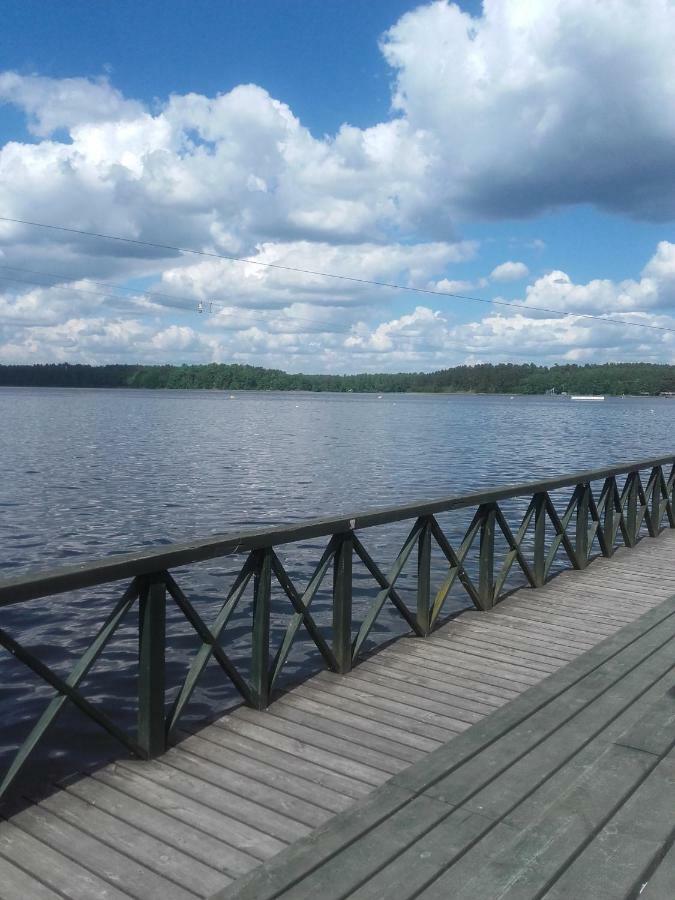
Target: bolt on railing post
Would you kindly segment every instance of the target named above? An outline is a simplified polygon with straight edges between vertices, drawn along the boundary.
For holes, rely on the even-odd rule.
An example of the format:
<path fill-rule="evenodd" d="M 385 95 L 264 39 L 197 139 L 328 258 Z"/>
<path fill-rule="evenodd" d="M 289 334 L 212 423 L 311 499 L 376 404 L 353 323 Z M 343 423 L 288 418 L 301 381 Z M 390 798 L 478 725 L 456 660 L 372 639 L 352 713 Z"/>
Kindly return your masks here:
<path fill-rule="evenodd" d="M 637 516 L 638 491 L 637 482 L 638 472 L 631 472 L 628 476 L 628 490 L 626 527 L 628 539 L 628 546 L 633 548 L 636 544 L 638 535 Z"/>
<path fill-rule="evenodd" d="M 580 496 L 577 503 L 576 520 L 576 541 L 575 546 L 577 559 L 579 568 L 585 568 L 588 562 L 589 552 L 588 532 L 589 530 L 589 504 L 590 484 L 586 483 L 581 486 Z"/>
<path fill-rule="evenodd" d="M 491 608 L 495 605 L 494 588 L 494 552 L 496 513 L 494 503 L 484 506 L 480 531 L 478 596 L 481 609 L 486 610 Z"/>
<path fill-rule="evenodd" d="M 165 725 L 165 694 L 166 588 L 163 578 L 159 576 L 148 581 L 141 590 L 139 601 L 139 675 L 138 698 L 138 744 L 149 759 L 164 753 L 166 748 Z"/>
<path fill-rule="evenodd" d="M 340 537 L 334 558 L 333 587 L 333 652 L 338 665 L 338 672 L 343 674 L 350 671 L 352 663 L 352 562 L 353 543 L 351 531 Z"/>
<path fill-rule="evenodd" d="M 417 589 L 417 623 L 422 633 L 426 635 L 430 633 L 431 595 L 431 525 L 430 520 L 426 519 L 420 531 L 418 541 L 418 566 Z"/>
<path fill-rule="evenodd" d="M 272 551 L 269 547 L 260 551 L 258 565 L 254 579 L 252 639 L 251 679 L 253 690 L 253 697 L 256 707 L 261 710 L 265 709 L 269 704 L 269 643 L 270 621 L 271 587 L 271 569 Z"/>
<path fill-rule="evenodd" d="M 546 559 L 545 543 L 546 529 L 546 493 L 537 493 L 534 497 L 534 558 L 533 573 L 536 587 L 541 587 L 545 581 Z"/>

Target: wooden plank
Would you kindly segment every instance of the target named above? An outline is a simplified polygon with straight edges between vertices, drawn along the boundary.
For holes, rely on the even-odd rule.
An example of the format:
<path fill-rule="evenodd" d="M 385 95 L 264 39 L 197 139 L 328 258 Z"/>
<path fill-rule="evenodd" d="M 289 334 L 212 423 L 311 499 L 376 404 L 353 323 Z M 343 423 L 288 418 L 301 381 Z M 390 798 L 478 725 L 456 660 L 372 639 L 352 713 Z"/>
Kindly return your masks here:
<path fill-rule="evenodd" d="M 117 771 L 116 767 L 110 767 L 91 776 L 171 816 L 208 834 L 215 834 L 232 846 L 260 860 L 266 859 L 276 854 L 285 847 L 287 843 L 249 826 L 232 817 L 198 803 L 179 793 L 170 790 L 129 770 Z"/>
<path fill-rule="evenodd" d="M 498 664 L 492 665 L 471 655 L 450 649 L 443 653 L 409 645 L 403 650 L 389 650 L 390 654 L 398 659 L 402 658 L 415 661 L 419 666 L 430 671 L 452 673 L 458 669 L 466 679 L 471 672 L 477 683 L 498 686 L 505 683 L 515 685 L 520 691 L 540 681 L 543 676 L 530 672 L 527 668 Z"/>
<path fill-rule="evenodd" d="M 193 900 L 195 894 L 180 887 L 175 883 L 150 871 L 130 858 L 48 811 L 43 807 L 28 807 L 13 817 L 13 822 L 42 845 L 49 847 L 62 857 L 84 867 L 90 872 L 99 875 L 112 885 L 116 885 L 123 893 L 140 900 L 165 900 L 167 894 L 179 900 Z"/>
<path fill-rule="evenodd" d="M 311 827 L 286 815 L 260 805 L 244 797 L 205 781 L 198 777 L 158 761 L 151 763 L 135 760 L 124 760 L 117 763 L 117 770 L 121 773 L 129 772 L 157 785 L 161 785 L 185 798 L 189 798 L 202 806 L 218 811 L 265 834 L 278 838 L 285 844 L 302 837 L 309 832 Z"/>
<path fill-rule="evenodd" d="M 553 766 L 555 760 L 566 759 L 582 733 L 591 737 L 603 727 L 604 720 L 618 715 L 643 689 L 645 679 L 654 668 L 653 682 L 672 666 L 672 651 L 669 646 L 675 633 L 675 620 L 640 638 L 609 665 L 608 663 L 558 696 L 555 703 L 551 703 L 529 716 L 526 722 L 501 736 L 500 740 L 481 754 L 481 758 L 468 761 L 462 768 L 461 776 L 451 773 L 439 780 L 428 790 L 454 804 L 466 803 L 468 793 L 479 790 L 488 769 L 492 776 L 491 783 L 471 800 L 474 811 L 489 815 L 502 808 L 507 794 L 512 795 L 515 802 L 523 784 L 533 789 L 539 776 Z M 497 774 L 508 769 L 508 778 L 496 779 Z"/>
<path fill-rule="evenodd" d="M 128 900 L 131 895 L 75 862 L 6 820 L 0 828 L 0 857 L 30 873 L 34 878 L 61 895 L 77 900 Z"/>
<path fill-rule="evenodd" d="M 372 900 L 377 897 L 390 896 L 405 897 L 431 883 L 448 868 L 448 860 L 467 846 L 462 836 L 456 832 L 466 826 L 454 811 L 441 826 L 426 834 L 422 843 L 415 844 L 395 858 L 353 894 L 353 900 Z M 528 826 L 548 810 L 581 778 L 588 778 L 590 770 L 611 740 L 633 724 L 638 716 L 633 706 L 629 706 L 601 735 L 585 747 L 565 769 L 566 776 L 561 778 L 561 771 L 555 773 L 545 784 L 548 801 L 541 803 L 542 788 L 524 802 L 530 808 L 527 814 L 517 817 Z M 509 868 L 518 857 L 511 849 L 522 833 L 522 826 L 510 816 L 500 821 L 483 815 L 474 814 L 472 840 L 480 839 L 488 829 L 496 847 L 503 849 L 502 870 Z M 476 844 L 476 855 L 471 848 L 466 857 L 460 857 L 459 867 L 469 855 L 473 865 L 463 867 L 465 872 L 468 868 L 467 881 L 488 866 L 491 858 L 484 838 Z M 666 674 L 644 695 L 646 704 L 659 697 L 670 675 Z M 499 891 L 481 890 L 479 885 L 472 897 L 491 897 L 499 895 Z M 386 892 L 388 886 L 396 886 L 395 891 Z M 455 897 L 454 891 L 447 896 Z"/>
<path fill-rule="evenodd" d="M 299 736 L 327 749 L 333 748 L 349 759 L 355 759 L 383 773 L 393 774 L 421 758 L 426 751 L 396 743 L 387 739 L 383 740 L 366 730 L 355 728 L 337 717 L 325 716 L 323 706 L 319 704 L 321 714 L 310 708 L 310 703 L 298 697 L 291 703 L 281 699 L 275 706 L 273 727 L 282 726 L 287 734 Z M 306 729 L 300 733 L 299 727 Z"/>
<path fill-rule="evenodd" d="M 583 709 L 570 724 L 554 730 L 549 737 L 473 796 L 465 808 L 485 818 L 485 836 L 421 896 L 463 898 L 509 896 L 508 887 L 522 861 L 524 874 L 530 874 L 529 860 L 537 879 L 545 878 L 545 861 L 550 860 L 551 871 L 559 865 L 559 854 L 552 859 L 552 848 L 560 849 L 560 844 L 571 841 L 572 847 L 594 816 L 600 816 L 603 806 L 611 812 L 628 766 L 638 779 L 655 761 L 654 756 L 618 747 L 613 752 L 624 765 L 612 768 L 605 763 L 591 772 L 587 764 L 581 769 L 582 777 L 573 784 L 572 798 L 557 783 L 551 790 L 555 808 L 567 810 L 562 825 L 549 806 L 550 832 L 541 823 L 522 837 L 520 829 L 524 823 L 514 821 L 513 815 L 503 820 L 504 813 L 517 802 L 522 792 L 529 793 L 540 779 L 544 784 L 550 772 L 555 770 L 566 756 L 573 758 L 576 748 L 583 747 L 589 730 L 612 715 L 612 703 L 630 705 L 625 696 L 628 688 L 625 682 L 618 695 L 601 695 L 591 710 Z M 426 835 L 424 847 L 433 839 L 440 847 L 454 828 L 454 816 L 438 826 L 439 835 Z M 414 845 L 396 868 L 402 879 L 423 847 Z M 669 671 L 670 648 L 664 648 L 655 671 L 663 674 Z M 640 697 L 645 672 L 634 675 L 634 669 L 623 680 L 633 677 L 633 691 Z M 406 884 L 415 892 L 421 888 L 417 873 L 411 873 Z M 439 875 L 453 860 L 447 854 L 440 860 Z M 457 772 L 457 780 L 467 780 L 467 766 Z M 461 797 L 444 794 L 442 799 L 461 802 Z M 524 896 L 532 897 L 539 893 L 535 884 Z M 527 824 L 536 819 L 530 809 L 524 819 Z M 490 773 L 495 771 L 487 759 L 484 764 Z M 586 713 L 586 724 L 582 725 L 578 719 Z M 503 751 L 505 740 L 496 745 Z M 649 667 L 651 657 L 642 666 Z M 479 780 L 486 780 L 484 771 Z"/>
<path fill-rule="evenodd" d="M 577 629 L 564 628 L 558 625 L 547 625 L 539 622 L 529 621 L 521 617 L 512 617 L 508 614 L 508 610 L 502 606 L 498 606 L 494 612 L 494 616 L 499 612 L 499 619 L 491 618 L 489 625 L 494 627 L 505 628 L 510 628 L 520 634 L 534 637 L 539 636 L 544 640 L 564 643 L 571 648 L 576 649 L 580 652 L 586 652 L 599 642 L 585 636 Z M 462 620 L 469 616 L 475 621 L 479 613 L 463 613 Z"/>
<path fill-rule="evenodd" d="M 562 665 L 577 656 L 579 651 L 569 648 L 569 646 L 530 637 L 525 633 L 519 634 L 512 629 L 510 630 L 494 626 L 489 622 L 474 625 L 458 621 L 453 629 L 441 630 L 438 634 L 450 634 L 454 632 L 461 635 L 462 639 L 478 646 L 485 644 L 514 651 L 535 649 L 537 653 Z"/>
<path fill-rule="evenodd" d="M 428 639 L 432 646 L 445 650 L 448 646 L 452 649 L 484 659 L 530 668 L 542 677 L 560 667 L 560 663 L 534 653 L 523 650 L 509 650 L 505 648 L 498 648 L 487 643 L 481 643 L 467 639 L 459 633 L 452 633 Z"/>
<path fill-rule="evenodd" d="M 233 792 L 265 808 L 311 827 L 315 827 L 326 821 L 331 815 L 329 811 L 276 788 L 250 778 L 243 778 L 222 764 L 226 761 L 223 753 L 218 765 L 186 752 L 174 750 L 162 757 L 161 763 L 229 792 Z"/>
<path fill-rule="evenodd" d="M 558 638 L 545 636 L 540 631 L 522 627 L 518 629 L 505 627 L 503 620 L 496 622 L 488 617 L 481 621 L 463 615 L 438 633 L 450 633 L 452 628 L 456 628 L 459 633 L 469 635 L 472 639 L 482 640 L 501 646 L 517 649 L 520 645 L 526 648 L 532 646 L 539 647 L 541 653 L 568 662 L 586 649 Z"/>
<path fill-rule="evenodd" d="M 45 900 L 62 900 L 63 895 L 55 892 L 43 884 L 30 874 L 15 865 L 6 858 L 1 858 L 0 863 L 0 888 L 2 900 Z"/>
<path fill-rule="evenodd" d="M 371 693 L 383 691 L 382 696 L 397 697 L 431 710 L 464 710 L 481 717 L 487 715 L 501 704 L 503 698 L 491 698 L 489 703 L 485 698 L 478 700 L 471 697 L 467 698 L 462 694 L 470 692 L 457 693 L 438 689 L 437 683 L 421 677 L 428 684 L 419 684 L 417 680 L 407 679 L 400 672 L 398 677 L 380 674 L 376 671 L 359 667 L 351 672 L 349 682 Z"/>
<path fill-rule="evenodd" d="M 577 654 L 572 650 L 559 646 L 553 649 L 542 643 L 526 636 L 508 632 L 498 627 L 488 628 L 488 623 L 474 625 L 459 621 L 454 623 L 454 627 L 440 630 L 436 633 L 437 638 L 441 636 L 448 638 L 454 637 L 460 639 L 463 643 L 480 648 L 487 646 L 503 652 L 514 653 L 522 653 L 546 660 L 550 663 L 561 665 L 573 658 Z"/>
<path fill-rule="evenodd" d="M 271 709 L 265 717 L 265 727 L 260 726 L 260 719 L 237 717 L 232 717 L 218 723 L 216 727 L 229 731 L 234 731 L 280 749 L 291 755 L 310 761 L 365 784 L 373 786 L 383 783 L 391 772 L 362 763 L 347 755 L 343 756 L 337 750 L 349 754 L 354 751 L 354 745 L 344 741 L 330 739 L 316 730 L 297 725 L 291 726 L 285 721 L 277 717 Z M 382 757 L 378 765 L 398 768 L 398 764 Z M 405 763 L 400 761 L 400 769 L 405 768 Z"/>
<path fill-rule="evenodd" d="M 36 809 L 44 809 L 81 831 L 98 840 L 152 872 L 163 877 L 160 883 L 170 894 L 174 889 L 166 883 L 170 882 L 192 895 L 207 896 L 229 883 L 230 879 L 191 856 L 123 820 L 117 818 L 108 812 L 65 791 L 61 791 L 41 800 Z M 107 866 L 115 861 L 111 857 Z M 175 896 L 182 896 L 179 889 Z"/>
<path fill-rule="evenodd" d="M 584 885 L 588 896 L 602 900 L 612 900 L 617 897 L 628 897 L 633 891 L 637 880 L 641 881 L 643 876 L 660 857 L 672 833 L 675 804 L 675 754 L 655 766 L 647 778 L 621 806 L 550 888 L 546 896 L 553 900 L 562 900 L 571 896 Z M 635 756 L 649 758 L 650 755 L 616 746 Z M 671 895 L 675 882 L 670 885 Z"/>
<path fill-rule="evenodd" d="M 353 799 L 359 799 L 370 793 L 371 787 L 366 783 L 344 775 L 330 768 L 284 750 L 274 742 L 275 734 L 271 735 L 272 743 L 267 740 L 271 737 L 266 729 L 262 733 L 263 740 L 258 740 L 237 731 L 231 727 L 209 726 L 199 731 L 199 739 L 215 745 L 219 748 L 233 749 L 249 753 L 252 759 L 282 767 L 299 777 L 304 775 L 307 780 L 328 788 Z"/>
<path fill-rule="evenodd" d="M 573 756 L 577 748 L 584 745 L 587 730 L 570 728 L 567 747 L 547 764 L 553 748 L 560 751 L 559 730 L 554 729 L 549 743 L 537 745 L 523 760 L 522 775 L 513 766 L 459 808 L 462 798 L 429 791 L 430 795 L 449 804 L 448 813 L 434 822 L 421 839 L 398 848 L 400 855 L 398 859 L 386 847 L 386 823 L 379 828 L 380 834 L 374 837 L 366 836 L 360 850 L 361 866 L 348 850 L 337 860 L 360 880 L 372 872 L 375 882 L 371 892 L 357 891 L 350 896 L 383 896 L 383 886 L 380 881 L 381 865 L 386 858 L 396 870 L 387 874 L 387 884 L 398 882 L 397 897 L 417 896 L 429 878 L 430 867 L 435 866 L 440 879 L 418 896 L 468 900 L 478 897 L 505 896 L 514 867 L 522 860 L 537 859 L 536 873 L 539 877 L 545 868 L 541 860 L 561 836 L 560 825 L 554 822 L 552 835 L 540 825 L 532 841 L 535 845 L 531 850 L 519 829 L 502 817 L 518 798 L 537 784 L 538 773 L 531 760 L 538 756 L 543 763 L 541 777 L 545 780 L 564 754 Z M 617 775 L 616 770 L 605 766 L 591 775 L 587 767 L 583 770 L 584 780 L 571 800 L 565 797 L 565 808 L 571 811 L 564 821 L 584 823 L 593 819 L 589 811 L 600 817 L 603 798 L 607 809 L 613 809 L 617 786 L 626 775 L 626 767 Z M 616 755 L 628 762 L 636 780 L 655 763 L 655 758 L 627 748 L 615 748 Z M 458 836 L 458 828 L 469 814 L 474 815 L 471 831 L 462 842 Z M 422 854 L 429 853 L 431 847 L 437 848 L 434 860 L 420 869 L 417 862 Z M 495 769 L 486 762 L 481 781 L 489 780 Z M 492 851 L 506 846 L 491 868 Z M 660 665 L 661 672 L 668 670 L 667 654 L 663 653 Z M 486 803 L 481 799 L 485 791 L 492 791 L 492 803 Z M 458 785 L 464 777 L 465 765 L 456 772 Z M 318 889 L 319 882 L 310 878 L 308 882 Z M 530 781 L 527 774 L 528 767 L 532 773 Z M 563 803 L 558 796 L 558 807 Z M 379 846 L 386 848 L 378 853 Z"/>
<path fill-rule="evenodd" d="M 67 792 L 89 803 L 104 809 L 111 815 L 203 863 L 216 870 L 223 878 L 238 878 L 257 866 L 258 859 L 231 846 L 221 839 L 189 825 L 101 781 L 86 777 L 70 782 L 66 788 Z"/>
<path fill-rule="evenodd" d="M 462 674 L 454 670 L 450 672 L 431 671 L 416 661 L 390 654 L 385 658 L 375 657 L 360 664 L 358 671 L 373 672 L 384 677 L 428 687 L 442 693 L 451 694 L 469 699 L 475 699 L 484 704 L 500 705 L 505 700 L 513 699 L 520 691 L 514 686 L 506 687 L 502 684 L 490 685 L 478 683 L 473 675 Z"/>
<path fill-rule="evenodd" d="M 574 628 L 550 621 L 542 621 L 533 616 L 529 616 L 516 610 L 512 611 L 498 606 L 495 610 L 495 616 L 499 614 L 499 624 L 508 627 L 512 627 L 519 630 L 527 626 L 534 633 L 538 628 L 543 635 L 556 635 L 561 639 L 568 639 L 585 651 L 590 650 L 602 640 L 605 636 L 584 636 L 586 634 L 580 626 Z"/>
<path fill-rule="evenodd" d="M 203 760 L 213 764 L 225 779 L 229 773 L 246 775 L 259 786 L 253 790 L 265 792 L 271 788 L 277 789 L 287 795 L 304 801 L 315 807 L 332 813 L 351 805 L 351 799 L 348 795 L 324 786 L 316 781 L 289 773 L 280 767 L 286 763 L 286 754 L 275 755 L 275 761 L 280 765 L 274 766 L 256 757 L 246 757 L 229 747 L 209 741 L 195 735 L 188 737 L 176 748 L 167 754 L 166 760 L 172 764 L 174 753 L 181 758 Z"/>
<path fill-rule="evenodd" d="M 656 870 L 645 872 L 642 877 L 648 879 L 638 886 L 640 900 L 671 900 L 675 881 L 675 845 L 671 845 L 661 860 L 655 860 Z"/>
<path fill-rule="evenodd" d="M 310 700 L 323 706 L 323 716 L 334 709 L 353 714 L 354 720 L 361 719 L 370 730 L 375 722 L 384 725 L 384 730 L 377 729 L 378 733 L 387 734 L 397 731 L 406 736 L 405 744 L 409 735 L 415 738 L 423 737 L 437 743 L 447 741 L 457 733 L 458 721 L 446 716 L 435 715 L 405 703 L 373 697 L 357 689 L 334 688 L 320 682 L 314 681 L 288 694 L 285 699 L 290 701 L 298 697 L 304 700 Z M 414 739 L 412 745 L 420 749 L 428 750 Z M 396 740 L 400 741 L 402 736 L 397 736 Z"/>
<path fill-rule="evenodd" d="M 449 723 L 456 718 L 468 722 L 477 722 L 493 708 L 486 706 L 480 711 L 476 711 L 469 706 L 438 702 L 431 698 L 421 689 L 405 690 L 390 687 L 391 681 L 381 684 L 376 681 L 356 677 L 352 673 L 349 678 L 338 681 L 334 675 L 328 672 L 317 675 L 313 680 L 313 686 L 321 686 L 321 690 L 329 691 L 363 704 L 368 707 L 376 707 L 381 710 L 391 710 L 411 718 L 443 726 L 445 724 L 448 729 L 453 730 Z"/>
<path fill-rule="evenodd" d="M 554 613 L 539 609 L 534 605 L 522 608 L 514 604 L 506 603 L 495 608 L 495 614 L 496 618 L 502 614 L 553 627 L 566 627 L 581 630 L 596 640 L 601 640 L 613 631 L 612 626 L 596 623 L 587 622 L 579 616 L 566 616 L 559 612 Z"/>
<path fill-rule="evenodd" d="M 547 710 L 554 700 L 565 694 L 565 704 L 588 703 L 594 691 L 599 695 L 619 678 L 672 637 L 675 632 L 675 597 L 602 642 L 599 646 L 580 657 L 438 750 L 424 761 L 424 765 L 414 766 L 394 778 L 387 787 L 417 793 L 423 790 L 432 796 L 449 777 L 448 772 L 457 772 L 458 788 L 466 769 L 481 751 L 490 752 L 495 763 L 482 768 L 483 779 L 489 781 L 494 773 L 507 769 L 513 761 L 555 729 L 555 720 Z M 307 871 L 317 871 L 322 862 L 335 856 L 340 846 L 338 838 L 334 836 L 326 845 L 331 850 L 325 854 L 321 839 L 314 841 L 304 855 L 297 844 L 292 855 L 284 854 L 265 868 L 265 873 L 253 873 L 233 888 L 222 893 L 222 897 L 261 900 L 281 894 L 285 885 L 293 884 L 294 898 L 299 880 Z M 371 863 L 375 870 L 381 867 L 383 857 L 373 854 Z M 536 714 L 540 723 L 530 730 L 529 721 Z M 508 741 L 515 735 L 521 739 L 509 750 Z M 597 671 L 601 665 L 606 671 L 604 683 Z M 448 798 L 439 792 L 434 799 L 447 803 Z M 362 845 L 368 829 L 360 833 Z M 582 702 L 584 691 L 589 695 Z M 349 846 L 354 842 L 353 832 Z"/>

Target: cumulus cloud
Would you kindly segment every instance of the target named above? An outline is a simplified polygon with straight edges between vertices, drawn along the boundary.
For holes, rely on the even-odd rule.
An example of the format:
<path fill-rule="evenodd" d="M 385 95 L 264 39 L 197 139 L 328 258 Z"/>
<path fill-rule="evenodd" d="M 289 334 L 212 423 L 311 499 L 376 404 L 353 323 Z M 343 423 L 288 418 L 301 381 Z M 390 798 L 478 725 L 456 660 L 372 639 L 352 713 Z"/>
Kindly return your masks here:
<path fill-rule="evenodd" d="M 522 262 L 507 261 L 494 268 L 490 274 L 490 280 L 498 282 L 508 282 L 521 280 L 529 276 L 529 270 L 526 264 Z"/>
<path fill-rule="evenodd" d="M 462 322 L 456 314 L 465 307 L 457 300 L 437 301 L 437 309 L 419 303 L 412 311 L 390 315 L 388 303 L 371 304 L 357 293 L 320 304 L 321 285 L 310 285 L 304 299 L 277 302 L 276 291 L 283 296 L 287 286 L 260 282 L 266 301 L 257 306 L 242 296 L 237 302 L 217 304 L 210 313 L 206 302 L 204 315 L 193 314 L 190 325 L 171 322 L 172 310 L 140 294 L 111 298 L 90 292 L 91 283 L 85 281 L 48 288 L 15 289 L 0 302 L 0 362 L 61 361 L 107 362 L 118 360 L 133 362 L 232 361 L 269 365 L 293 371 L 422 370 L 476 362 L 518 360 L 544 362 L 626 360 L 665 361 L 675 363 L 675 305 L 669 261 L 675 252 L 675 244 L 661 242 L 639 278 L 619 282 L 600 278 L 578 285 L 563 271 L 554 271 L 535 280 L 510 310 L 508 303 L 494 308 L 477 321 Z M 196 264 L 202 289 L 215 275 L 201 270 L 212 263 Z M 406 262 L 406 248 L 399 248 L 398 266 Z M 374 258 L 368 264 L 376 267 L 385 263 Z M 432 265 L 437 248 L 429 253 Z"/>
<path fill-rule="evenodd" d="M 23 109 L 28 117 L 28 126 L 32 134 L 46 138 L 59 129 L 69 129 L 84 123 L 115 121 L 135 118 L 143 112 L 141 104 L 126 99 L 104 78 L 94 79 L 78 78 L 53 79 L 36 75 L 22 76 L 14 72 L 0 73 L 0 102 L 11 103 Z"/>
<path fill-rule="evenodd" d="M 653 220 L 671 219 L 675 200 L 675 169 L 672 162 L 675 143 L 675 7 L 670 0 L 527 0 L 485 0 L 481 16 L 475 17 L 442 0 L 407 13 L 385 35 L 381 48 L 397 75 L 393 105 L 412 129 L 427 136 L 433 178 L 443 185 L 449 205 L 469 215 L 511 216 L 528 215 L 566 204 L 591 203 L 603 208 Z"/>

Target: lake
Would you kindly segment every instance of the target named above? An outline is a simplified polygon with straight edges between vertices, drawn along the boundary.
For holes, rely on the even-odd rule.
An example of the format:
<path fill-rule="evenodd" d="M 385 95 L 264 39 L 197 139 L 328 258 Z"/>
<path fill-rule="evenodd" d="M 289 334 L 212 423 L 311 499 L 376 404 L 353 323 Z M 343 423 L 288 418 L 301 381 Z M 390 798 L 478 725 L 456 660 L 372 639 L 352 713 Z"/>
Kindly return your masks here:
<path fill-rule="evenodd" d="M 559 397 L 315 394 L 0 388 L 2 487 L 0 497 L 1 569 L 5 577 L 127 550 L 259 525 L 275 524 L 425 499 L 675 452 L 675 402 L 656 398 L 610 399 L 602 403 L 578 403 Z M 120 587 L 12 606 L 0 611 L 0 624 L 60 673 L 66 674 L 89 643 Z M 137 631 L 132 620 L 112 643 L 87 682 L 87 695 L 127 724 L 133 722 Z M 0 767 L 39 714 L 51 692 L 10 657 L 2 655 L 3 687 L 1 700 Z M 113 753 L 108 742 L 71 710 L 61 718 L 36 762 L 67 770 L 77 759 Z M 215 614 L 236 560 L 223 560 L 185 570 L 178 579 L 207 619 Z M 188 719 L 197 721 L 232 702 L 232 693 L 212 666 L 190 708 Z M 169 675 L 177 682 L 197 644 L 183 619 L 170 618 Z M 399 548 L 406 528 L 363 536 L 383 569 Z M 302 586 L 326 542 L 288 550 L 289 570 Z M 226 647 L 245 669 L 248 650 L 246 621 L 242 614 Z M 289 678 L 319 665 L 313 648 L 299 644 L 289 664 Z M 381 640 L 401 629 L 400 621 L 391 615 L 380 622 L 373 639 Z M 317 619 L 329 620 L 328 594 L 316 597 Z M 272 625 L 280 632 L 286 622 L 286 610 L 279 609 Z M 364 579 L 356 594 L 364 604 L 372 586 Z M 74 749 L 70 734 L 75 727 L 85 738 Z M 457 609 L 468 601 L 459 594 L 452 601 Z M 457 535 L 461 532 L 462 516 L 456 516 Z"/>

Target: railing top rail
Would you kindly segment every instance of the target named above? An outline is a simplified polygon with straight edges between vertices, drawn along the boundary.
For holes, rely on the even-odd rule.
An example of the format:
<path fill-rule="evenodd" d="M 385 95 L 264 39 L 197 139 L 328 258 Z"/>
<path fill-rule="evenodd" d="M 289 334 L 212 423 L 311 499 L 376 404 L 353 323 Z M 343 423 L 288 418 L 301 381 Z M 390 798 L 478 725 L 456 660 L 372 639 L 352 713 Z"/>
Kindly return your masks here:
<path fill-rule="evenodd" d="M 148 575 L 184 565 L 271 546 L 277 546 L 406 520 L 513 498 L 559 489 L 675 462 L 675 455 L 649 459 L 537 481 L 512 484 L 480 491 L 371 510 L 350 515 L 309 520 L 298 523 L 216 535 L 192 541 L 172 544 L 137 552 L 112 555 L 106 559 L 80 563 L 48 570 L 29 572 L 15 578 L 0 580 L 0 607 L 138 576 Z"/>

